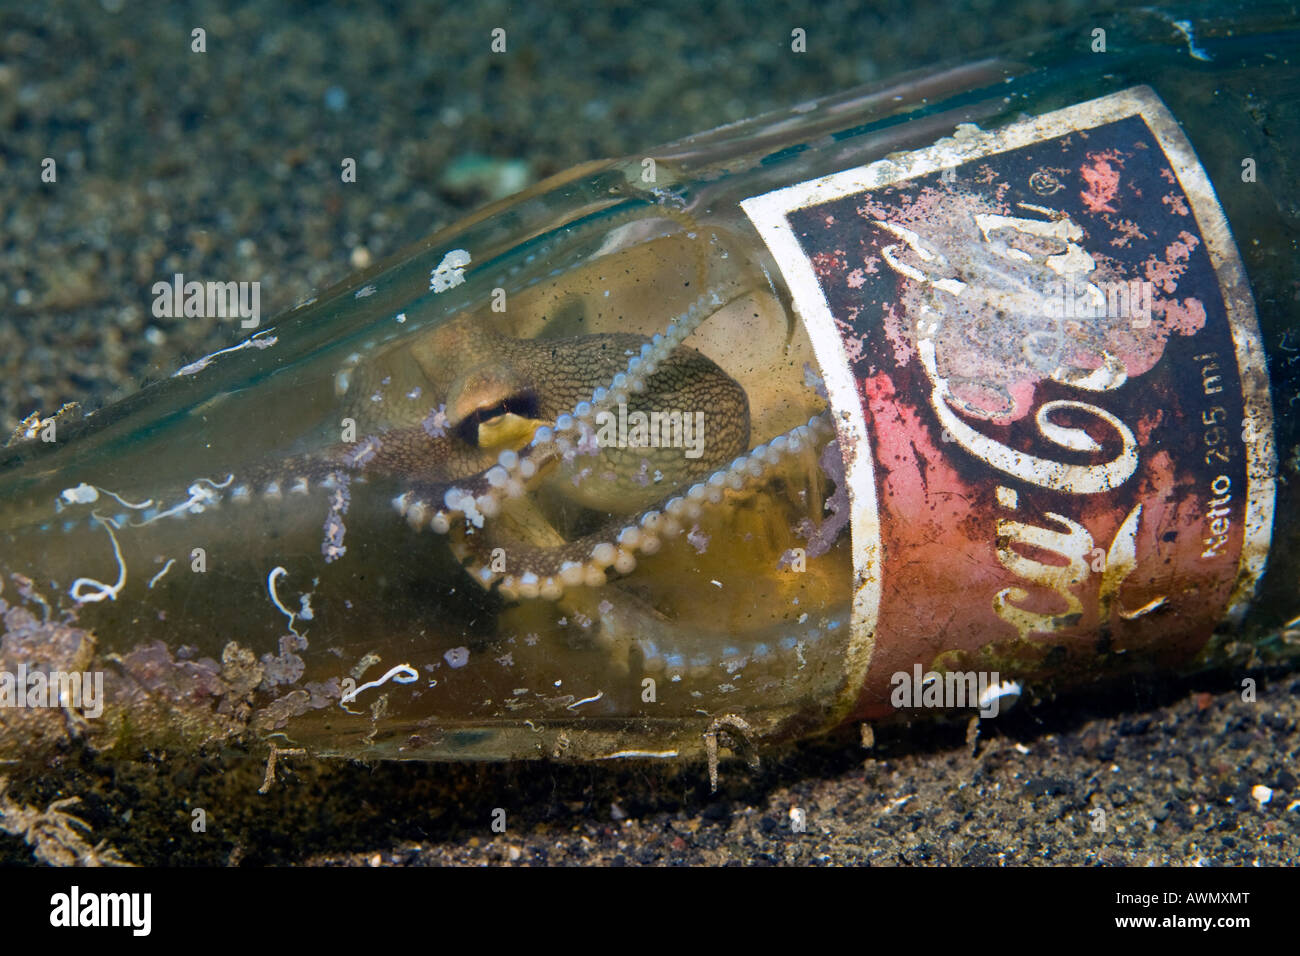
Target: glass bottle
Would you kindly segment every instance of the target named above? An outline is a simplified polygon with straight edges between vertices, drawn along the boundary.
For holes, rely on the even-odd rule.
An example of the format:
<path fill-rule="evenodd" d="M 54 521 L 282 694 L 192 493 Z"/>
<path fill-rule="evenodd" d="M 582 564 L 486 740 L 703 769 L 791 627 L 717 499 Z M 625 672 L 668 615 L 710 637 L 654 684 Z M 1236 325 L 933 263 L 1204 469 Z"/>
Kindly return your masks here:
<path fill-rule="evenodd" d="M 27 755 L 73 726 L 95 741 L 190 747 L 251 733 L 330 755 L 424 759 L 681 757 L 699 754 L 722 732 L 757 745 L 817 733 L 848 720 L 955 707 L 990 717 L 1013 694 L 1046 695 L 1135 671 L 1276 659 L 1293 651 L 1296 430 L 1296 253 L 1297 33 L 1283 16 L 1185 21 L 1148 11 L 1044 41 L 1030 51 L 853 91 L 546 180 L 334 288 L 246 339 L 99 413 L 35 418 L 0 454 L 0 560 L 7 611 L 0 663 L 11 677 L 0 757 Z M 177 308 L 213 309 L 212 291 L 159 284 L 154 293 Z M 69 673 L 104 682 L 98 702 L 73 699 Z M 55 673 L 37 693 L 32 673 Z"/>

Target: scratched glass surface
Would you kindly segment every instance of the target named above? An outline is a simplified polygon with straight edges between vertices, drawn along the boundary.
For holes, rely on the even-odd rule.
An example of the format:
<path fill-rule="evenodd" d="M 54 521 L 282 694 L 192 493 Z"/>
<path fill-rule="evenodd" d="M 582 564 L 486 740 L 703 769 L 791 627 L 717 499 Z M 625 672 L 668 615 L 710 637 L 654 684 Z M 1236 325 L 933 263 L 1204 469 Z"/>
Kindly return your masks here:
<path fill-rule="evenodd" d="M 696 714 L 700 689 L 724 692 L 752 717 L 780 720 L 835 691 L 847 615 L 848 533 L 817 537 L 834 484 L 820 463 L 830 432 L 808 342 L 759 269 L 721 224 L 697 222 L 678 199 L 637 194 L 638 167 L 612 166 L 512 208 L 299 310 L 230 351 L 192 363 L 166 382 L 82 423 L 63 423 L 54 446 L 35 441 L 12 450 L 2 489 L 6 564 L 96 630 L 99 654 L 131 655 L 159 640 L 157 667 L 219 662 L 232 640 L 262 658 L 263 687 L 293 716 L 293 737 L 323 748 L 499 756 L 534 751 L 540 724 L 555 732 L 580 719 L 586 740 L 616 740 L 629 720 L 667 725 Z M 782 575 L 794 548 L 805 549 L 808 573 Z M 785 679 L 792 662 L 807 679 Z"/>

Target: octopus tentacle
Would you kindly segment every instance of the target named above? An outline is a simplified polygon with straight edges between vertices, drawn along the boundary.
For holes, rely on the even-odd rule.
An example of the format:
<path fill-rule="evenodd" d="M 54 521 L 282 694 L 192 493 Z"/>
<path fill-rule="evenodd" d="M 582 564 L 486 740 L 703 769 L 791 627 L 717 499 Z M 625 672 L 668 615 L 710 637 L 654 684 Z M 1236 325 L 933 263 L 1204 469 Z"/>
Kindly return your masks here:
<path fill-rule="evenodd" d="M 442 512 L 450 523 L 456 514 L 473 513 L 474 503 L 484 495 L 500 498 L 492 490 L 503 486 L 491 483 L 499 473 L 491 471 L 491 465 L 473 464 L 475 453 L 449 438 L 438 438 L 419 428 L 384 429 L 356 444 L 339 444 L 321 453 L 305 454 L 243 471 L 235 486 L 234 500 L 242 503 L 261 497 L 276 500 L 291 492 L 334 482 L 341 473 L 363 480 L 367 473 L 409 476 L 414 464 L 432 462 L 468 473 L 462 478 L 440 484 L 422 483 L 420 487 L 433 514 Z M 587 233 L 612 234 L 616 227 L 660 219 L 674 223 L 689 240 L 697 240 L 701 227 L 687 211 L 662 200 L 648 207 L 641 200 L 633 200 L 557 229 L 569 238 Z M 705 315 L 700 313 L 674 334 L 672 328 L 642 347 L 642 354 L 629 363 L 630 393 L 644 391 L 644 382 Z M 528 484 L 533 475 L 573 448 L 565 434 L 553 449 L 537 441 L 521 457 L 502 455 L 504 461 L 511 463 L 510 480 Z M 695 281 L 703 287 L 708 275 L 708 256 L 703 242 L 692 242 L 695 253 Z M 439 508 L 448 492 L 459 490 L 466 506 L 463 510 Z M 651 343 L 663 346 L 654 350 L 654 358 L 637 371 L 638 361 L 651 351 Z M 599 410 L 572 424 L 572 430 L 579 431 Z M 409 509 L 412 522 L 424 514 L 416 504 Z M 522 487 L 509 482 L 505 488 L 514 494 L 522 494 Z M 365 415 L 349 407 L 348 412 L 360 420 Z M 611 398 L 627 400 L 625 394 L 616 392 Z M 611 399 L 600 408 L 620 404 Z M 482 502 L 485 508 L 492 509 L 492 502 Z"/>
<path fill-rule="evenodd" d="M 522 451 L 501 451 L 494 466 L 450 485 L 412 484 L 393 503 L 414 529 L 428 527 L 437 533 L 452 536 L 453 551 L 484 589 L 497 584 L 503 596 L 558 600 L 569 587 L 604 585 L 611 570 L 624 575 L 635 569 L 637 554 L 652 554 L 681 531 L 684 522 L 696 519 L 704 506 L 721 502 L 727 490 L 739 493 L 789 456 L 831 434 L 830 420 L 823 414 L 740 456 L 680 494 L 670 495 L 636 517 L 614 519 L 597 531 L 554 546 L 541 547 L 495 534 L 492 525 L 513 499 L 520 499 L 561 461 L 573 458 L 585 438 L 589 439 L 599 415 L 626 403 L 631 395 L 645 392 L 648 382 L 702 322 L 745 292 L 721 286 L 705 291 L 691 306 L 641 347 L 622 370 L 550 425 L 538 428 Z M 509 544 L 511 573 L 493 570 L 490 555 L 494 547 Z"/>
<path fill-rule="evenodd" d="M 576 451 L 572 436 L 590 428 L 600 413 L 626 403 L 630 394 L 644 392 L 648 380 L 705 318 L 743 293 L 724 298 L 718 288 L 702 294 L 688 309 L 641 347 L 640 353 L 629 360 L 624 371 L 616 374 L 608 384 L 596 387 L 589 399 L 578 403 L 570 412 L 560 415 L 553 425 L 539 428 L 526 448 L 519 452 L 509 450 L 501 452 L 496 465 L 479 474 L 451 485 L 443 494 L 441 500 L 423 498 L 409 503 L 408 508 L 416 508 L 417 521 L 425 516 L 417 507 L 422 504 L 429 512 L 430 526 L 439 533 L 447 533 L 458 516 L 481 528 L 483 518 L 496 516 L 504 499 L 520 497 L 542 470 Z"/>
<path fill-rule="evenodd" d="M 736 493 L 752 489 L 786 459 L 830 437 L 833 432 L 828 415 L 824 413 L 735 459 L 729 466 L 634 518 L 614 521 L 595 532 L 551 548 L 527 547 L 511 542 L 510 562 L 517 570 L 509 573 L 492 571 L 489 556 L 492 546 L 501 542 L 486 533 L 453 537 L 453 549 L 462 561 L 470 560 L 468 571 L 485 589 L 498 582 L 500 592 L 507 597 L 559 599 L 568 588 L 580 586 L 598 587 L 604 584 L 610 571 L 626 575 L 635 569 L 637 554 L 655 554 L 664 542 L 679 535 L 686 524 L 698 518 L 706 507 L 722 503 L 728 492 Z"/>
<path fill-rule="evenodd" d="M 465 447 L 452 436 L 434 437 L 422 427 L 391 429 L 363 437 L 354 443 L 338 443 L 321 454 L 304 454 L 243 470 L 224 497 L 242 504 L 258 498 L 274 500 L 330 486 L 343 479 L 365 480 L 369 477 L 400 477 L 408 490 L 393 502 L 414 528 L 429 526 L 440 533 L 448 533 L 459 518 L 481 528 L 485 520 L 497 516 L 507 498 L 520 498 L 563 462 L 591 449 L 574 448 L 585 437 L 590 439 L 597 416 L 646 391 L 646 384 L 671 358 L 678 391 L 692 394 L 695 401 L 706 397 L 699 382 L 708 371 L 708 359 L 681 347 L 681 343 L 712 311 L 731 300 L 716 290 L 704 295 L 663 332 L 646 341 L 629 335 L 628 349 L 640 348 L 617 373 L 573 407 L 555 416 L 553 425 L 538 429 L 525 449 L 500 451 L 494 464 L 453 480 L 422 479 L 422 471 L 444 469 L 449 462 L 463 468 L 484 453 Z M 725 397 L 727 403 L 738 404 L 743 414 L 744 393 L 731 383 L 737 395 Z M 674 381 L 659 379 L 660 393 Z"/>
<path fill-rule="evenodd" d="M 453 553 L 482 587 L 497 587 L 504 597 L 560 599 L 569 588 L 602 586 L 611 574 L 627 574 L 635 569 L 639 555 L 652 555 L 699 516 L 705 507 L 721 503 L 727 494 L 751 490 L 793 454 L 828 437 L 833 430 L 826 415 L 819 415 L 767 443 L 726 461 L 747 446 L 748 421 L 744 392 L 717 369 L 712 371 L 739 391 L 738 399 L 730 399 L 745 422 L 743 433 L 711 448 L 712 458 L 676 472 L 671 492 L 646 509 L 610 519 L 595 531 L 567 540 L 553 531 L 541 537 L 515 533 L 509 513 L 532 507 L 528 494 L 579 454 L 594 454 L 593 432 L 600 416 L 649 391 L 660 398 L 671 388 L 701 388 L 708 371 L 686 363 L 708 361 L 684 346 L 684 341 L 712 315 L 751 290 L 733 281 L 713 285 L 651 339 L 622 343 L 630 357 L 610 376 L 608 353 L 595 367 L 606 369 L 588 395 L 571 407 L 554 403 L 523 449 L 498 452 L 494 465 L 485 449 L 464 448 L 450 435 L 440 438 L 421 427 L 385 430 L 354 445 L 337 445 L 322 455 L 297 457 L 240 481 L 228 494 L 236 501 L 280 496 L 372 477 L 400 478 L 404 486 L 393 505 L 414 529 L 428 528 L 448 537 Z M 458 450 L 464 467 L 477 457 L 479 470 L 452 480 L 428 466 L 431 458 L 441 464 Z M 491 349 L 527 349 L 515 340 L 496 341 L 486 329 L 461 343 L 491 356 Z M 694 222 L 680 210 L 660 209 L 655 213 L 678 223 L 695 240 Z M 510 571 L 493 570 L 492 551 L 506 547 Z M 707 260 L 700 255 L 701 279 L 707 274 Z M 526 350 L 516 358 L 525 365 L 532 360 Z M 654 377 L 672 367 L 676 378 Z"/>

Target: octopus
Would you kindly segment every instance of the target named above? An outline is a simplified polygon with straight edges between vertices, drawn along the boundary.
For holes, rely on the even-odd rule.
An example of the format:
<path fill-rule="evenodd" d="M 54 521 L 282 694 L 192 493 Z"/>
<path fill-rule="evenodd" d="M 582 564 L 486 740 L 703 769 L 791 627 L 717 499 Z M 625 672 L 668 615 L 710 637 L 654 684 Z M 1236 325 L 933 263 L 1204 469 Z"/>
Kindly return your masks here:
<path fill-rule="evenodd" d="M 847 630 L 848 536 L 819 534 L 836 479 L 819 463 L 835 433 L 810 369 L 811 351 L 761 273 L 718 228 L 705 228 L 677 209 L 651 207 L 553 231 L 548 261 L 568 247 L 580 262 L 549 281 L 519 282 L 503 317 L 472 302 L 473 264 L 463 285 L 430 268 L 430 289 L 416 297 L 396 280 L 359 282 L 280 323 L 239 354 L 192 363 L 175 379 L 136 398 L 154 422 L 132 422 L 117 408 L 66 425 L 60 450 L 41 448 L 37 440 L 11 445 L 0 481 L 0 533 L 8 539 L 9 568 L 64 588 L 81 615 L 93 600 L 117 654 L 126 659 L 155 630 L 169 649 L 180 646 L 181 611 L 207 610 L 182 570 L 126 576 L 141 560 L 188 548 L 199 522 L 230 539 L 221 567 L 241 560 L 239 600 L 224 607 L 232 632 L 253 644 L 248 628 L 284 632 L 273 610 L 258 616 L 252 582 L 262 582 L 290 631 L 262 660 L 261 691 L 312 686 L 311 702 L 341 694 L 345 712 L 372 703 L 370 745 L 405 683 L 424 682 L 400 727 L 421 728 L 400 749 L 445 756 L 447 727 L 526 724 L 582 704 L 608 721 L 645 720 L 644 676 L 695 688 L 663 713 L 715 718 L 731 701 L 701 707 L 699 698 L 729 693 L 763 707 L 789 674 L 834 651 Z M 315 560 L 287 546 L 289 514 L 321 514 L 326 505 L 325 539 Z M 107 531 L 122 574 L 115 590 L 111 574 L 70 576 Z M 835 684 L 830 668 L 813 667 L 817 690 L 797 686 L 771 720 L 781 723 Z M 308 716 L 319 722 L 296 735 L 325 752 L 375 752 Z M 330 307 L 384 317 L 356 328 L 320 323 Z M 167 444 L 185 421 L 215 441 L 188 441 L 189 461 Z M 357 658 L 356 619 L 382 651 L 365 655 L 350 672 L 338 662 Z M 579 677 L 599 685 L 586 698 L 547 690 Z M 321 592 L 355 593 L 365 580 L 366 613 Z M 125 604 L 130 595 L 162 610 L 161 623 Z M 314 574 L 295 611 L 286 583 L 304 581 Z M 649 301 L 636 282 L 648 272 L 662 302 Z M 179 393 L 189 401 L 183 415 L 163 412 Z M 400 603 L 429 601 L 414 623 Z M 447 261 L 445 249 L 429 249 L 419 262 Z M 368 691 L 338 691 L 340 673 Z M 179 595 L 173 603 L 151 594 L 156 584 Z M 149 474 L 163 460 L 176 478 Z M 199 652 L 230 654 L 208 639 Z M 471 689 L 462 675 L 474 671 L 482 685 Z M 60 535 L 85 543 L 52 547 Z"/>

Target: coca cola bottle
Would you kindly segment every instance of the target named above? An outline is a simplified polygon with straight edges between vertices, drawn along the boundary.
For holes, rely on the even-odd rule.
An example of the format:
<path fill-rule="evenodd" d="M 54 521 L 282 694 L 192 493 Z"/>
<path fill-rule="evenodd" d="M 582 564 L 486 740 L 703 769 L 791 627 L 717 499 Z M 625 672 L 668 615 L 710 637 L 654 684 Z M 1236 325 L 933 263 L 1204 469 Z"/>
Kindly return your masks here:
<path fill-rule="evenodd" d="M 992 715 L 1012 695 L 1044 696 L 1130 672 L 1275 658 L 1293 651 L 1297 368 L 1294 149 L 1300 98 L 1295 29 L 1280 21 L 1182 23 L 1139 12 L 1101 28 L 1065 33 L 1026 52 L 857 90 L 550 179 L 332 290 L 236 346 L 183 367 L 170 380 L 84 419 L 36 417 L 0 455 L 0 561 L 8 604 L 0 701 L 10 708 L 57 701 L 83 715 L 93 742 L 128 722 L 144 743 L 189 746 L 245 734 L 278 735 L 318 754 L 443 759 L 674 757 L 697 754 L 722 731 L 758 744 L 817 732 L 845 721 L 934 708 Z M 29 753 L 61 731 L 60 707 L 0 724 L 0 757 Z M 160 283 L 159 294 L 187 303 L 212 291 Z"/>

